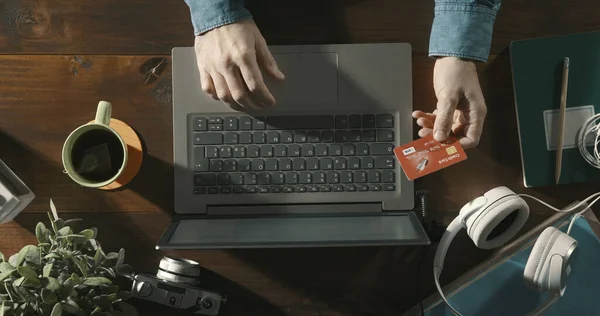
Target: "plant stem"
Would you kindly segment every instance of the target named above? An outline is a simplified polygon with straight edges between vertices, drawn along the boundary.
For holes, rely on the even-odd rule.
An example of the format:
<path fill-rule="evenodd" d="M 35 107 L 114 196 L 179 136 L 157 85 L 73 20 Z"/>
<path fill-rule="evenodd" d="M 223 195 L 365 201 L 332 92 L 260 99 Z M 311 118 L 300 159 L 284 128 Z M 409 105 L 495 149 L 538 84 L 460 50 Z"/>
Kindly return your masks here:
<path fill-rule="evenodd" d="M 9 296 L 12 302 L 16 302 L 15 301 L 12 295 L 11 294 L 10 290 L 8 288 L 8 283 L 4 283 L 7 293 Z"/>

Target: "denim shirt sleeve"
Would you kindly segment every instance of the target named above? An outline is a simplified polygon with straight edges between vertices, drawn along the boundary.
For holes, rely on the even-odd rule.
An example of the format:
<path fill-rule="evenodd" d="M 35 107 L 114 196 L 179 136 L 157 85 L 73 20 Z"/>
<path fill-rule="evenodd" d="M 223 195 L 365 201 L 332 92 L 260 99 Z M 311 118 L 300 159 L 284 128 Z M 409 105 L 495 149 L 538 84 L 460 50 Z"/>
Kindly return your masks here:
<path fill-rule="evenodd" d="M 489 56 L 492 37 L 493 27 L 497 13 L 501 5 L 501 0 L 435 0 L 434 17 L 430 38 L 429 57 L 446 56 L 452 56 L 484 62 L 486 62 Z"/>
<path fill-rule="evenodd" d="M 250 12 L 245 5 L 245 0 L 184 0 L 190 10 L 192 23 L 194 28 L 194 35 L 199 35 L 214 28 L 246 19 L 253 18 Z"/>

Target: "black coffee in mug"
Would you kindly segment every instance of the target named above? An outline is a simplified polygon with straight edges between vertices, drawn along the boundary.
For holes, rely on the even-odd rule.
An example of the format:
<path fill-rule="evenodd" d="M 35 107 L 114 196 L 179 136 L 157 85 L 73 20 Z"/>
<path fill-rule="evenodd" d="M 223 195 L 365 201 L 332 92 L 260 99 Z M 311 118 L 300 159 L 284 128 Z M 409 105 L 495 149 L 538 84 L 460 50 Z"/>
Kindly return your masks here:
<path fill-rule="evenodd" d="M 109 180 L 117 174 L 123 163 L 124 157 L 123 147 L 118 137 L 109 131 L 101 129 L 88 130 L 83 134 L 74 142 L 71 153 L 71 159 L 74 169 L 80 176 L 89 181 L 97 182 L 101 182 Z"/>

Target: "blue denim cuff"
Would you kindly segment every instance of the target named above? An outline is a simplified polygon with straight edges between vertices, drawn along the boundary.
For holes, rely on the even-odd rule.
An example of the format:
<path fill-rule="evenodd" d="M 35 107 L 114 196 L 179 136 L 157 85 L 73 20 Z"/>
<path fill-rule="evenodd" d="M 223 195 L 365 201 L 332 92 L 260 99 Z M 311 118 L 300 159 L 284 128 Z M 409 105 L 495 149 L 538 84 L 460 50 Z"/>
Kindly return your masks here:
<path fill-rule="evenodd" d="M 245 6 L 245 0 L 184 0 L 190 10 L 192 23 L 194 28 L 194 35 L 198 36 L 203 33 L 210 30 L 224 25 L 229 24 L 243 20 L 253 18 L 250 12 Z"/>
<path fill-rule="evenodd" d="M 487 6 L 472 4 L 443 3 L 435 6 L 435 14 L 430 37 L 429 57 L 446 56 L 452 56 L 484 62 L 486 62 L 489 56 L 492 37 L 493 27 L 495 21 L 497 10 Z"/>

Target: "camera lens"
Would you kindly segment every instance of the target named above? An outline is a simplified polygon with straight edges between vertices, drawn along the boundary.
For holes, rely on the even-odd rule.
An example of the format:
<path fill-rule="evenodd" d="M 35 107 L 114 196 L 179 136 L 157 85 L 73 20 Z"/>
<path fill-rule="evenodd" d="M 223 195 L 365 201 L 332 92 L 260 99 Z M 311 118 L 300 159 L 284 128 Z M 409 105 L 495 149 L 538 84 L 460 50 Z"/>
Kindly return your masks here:
<path fill-rule="evenodd" d="M 200 266 L 197 262 L 181 258 L 175 257 L 165 256 L 160 262 L 158 271 L 156 275 L 159 279 L 176 283 L 195 285 L 199 283 Z"/>
<path fill-rule="evenodd" d="M 211 309 L 214 305 L 214 301 L 210 298 L 203 298 L 201 301 L 201 307 L 205 309 Z"/>

